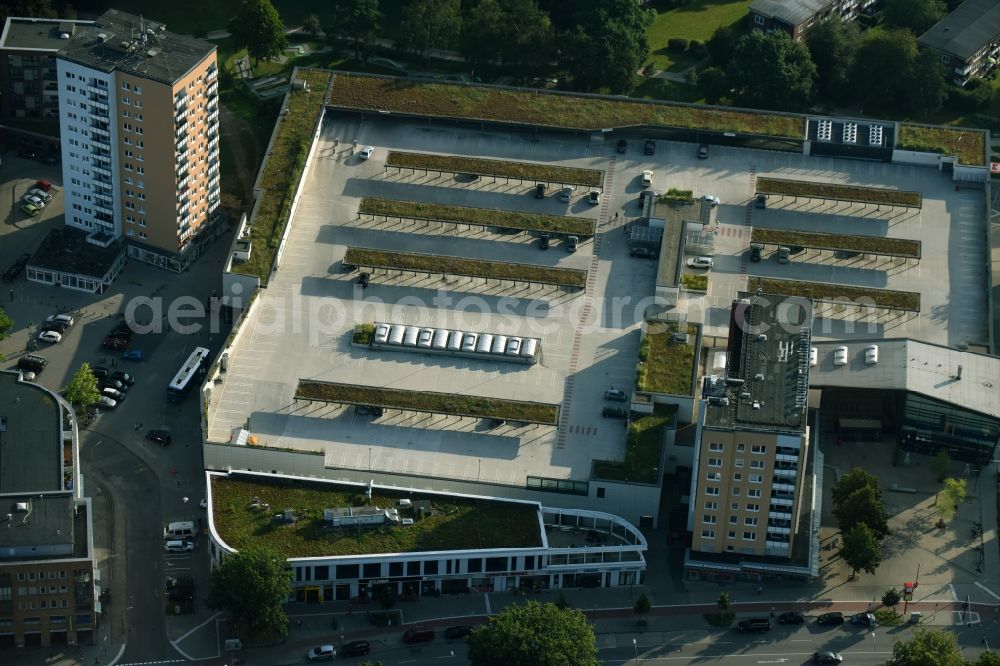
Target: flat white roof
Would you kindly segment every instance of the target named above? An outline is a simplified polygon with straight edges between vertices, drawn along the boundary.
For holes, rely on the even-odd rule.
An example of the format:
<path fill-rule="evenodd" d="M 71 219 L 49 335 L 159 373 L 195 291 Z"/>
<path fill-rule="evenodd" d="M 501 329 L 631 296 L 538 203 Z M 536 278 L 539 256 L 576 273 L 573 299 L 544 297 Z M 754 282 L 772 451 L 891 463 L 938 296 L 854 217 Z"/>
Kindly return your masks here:
<path fill-rule="evenodd" d="M 1000 357 L 982 354 L 906 339 L 870 339 L 819 343 L 814 344 L 818 351 L 818 364 L 809 370 L 811 386 L 906 390 L 1000 419 Z M 834 366 L 832 360 L 834 347 L 848 347 L 848 364 L 843 366 Z M 865 346 L 876 343 L 879 347 L 878 362 L 872 366 L 865 363 Z"/>

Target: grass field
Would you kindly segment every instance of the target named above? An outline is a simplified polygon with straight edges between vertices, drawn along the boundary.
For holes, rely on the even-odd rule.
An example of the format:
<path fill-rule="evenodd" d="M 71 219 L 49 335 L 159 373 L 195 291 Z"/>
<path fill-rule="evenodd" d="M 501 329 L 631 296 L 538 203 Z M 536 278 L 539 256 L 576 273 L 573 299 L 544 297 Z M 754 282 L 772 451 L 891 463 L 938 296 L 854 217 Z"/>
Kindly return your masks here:
<path fill-rule="evenodd" d="M 348 247 L 343 262 L 356 266 L 392 270 L 396 270 L 490 279 L 509 280 L 563 286 L 581 289 L 585 286 L 587 271 L 583 270 L 473 259 L 440 255 L 384 251 L 370 248 Z"/>
<path fill-rule="evenodd" d="M 747 15 L 747 9 L 752 0 L 693 0 L 675 8 L 670 8 L 671 3 L 660 0 L 652 3 L 652 7 L 657 10 L 656 18 L 646 32 L 652 61 L 658 70 L 681 71 L 694 63 L 687 54 L 671 51 L 667 46 L 670 38 L 681 38 L 706 42 L 718 27 L 741 22 Z"/>
<path fill-rule="evenodd" d="M 507 178 L 546 183 L 556 183 L 594 187 L 599 187 L 603 184 L 604 172 L 600 170 L 502 160 L 398 151 L 390 151 L 386 160 L 386 166 L 420 170 L 439 171 L 443 173 L 462 173 L 493 177 Z"/>
<path fill-rule="evenodd" d="M 973 166 L 981 166 L 985 164 L 985 135 L 978 131 L 965 131 L 958 129 L 903 124 L 900 131 L 899 144 L 900 149 L 925 151 L 957 156 L 961 164 Z"/>
<path fill-rule="evenodd" d="M 403 497 L 377 487 L 368 501 L 362 489 L 328 484 L 212 477 L 213 516 L 216 528 L 224 541 L 237 550 L 252 545 L 267 546 L 284 558 L 491 548 L 541 547 L 541 529 L 536 508 L 524 505 L 409 493 L 405 497 L 412 500 L 425 499 L 431 501 L 432 515 L 416 519 L 412 510 L 400 509 L 400 517 L 415 517 L 413 525 L 394 525 L 361 529 L 328 527 L 323 518 L 324 509 L 362 506 L 393 507 Z M 291 524 L 276 522 L 272 516 L 291 508 L 297 519 Z M 271 506 L 268 511 L 253 503 L 255 498 Z"/>
<path fill-rule="evenodd" d="M 685 344 L 673 342 L 672 335 L 680 329 L 675 325 L 664 326 L 651 323 L 640 348 L 640 357 L 642 364 L 638 372 L 637 389 L 644 391 L 686 396 L 691 395 L 695 357 L 695 346 L 698 329 L 696 325 L 688 324 L 686 330 L 690 340 Z M 707 275 L 705 281 L 707 287 Z"/>
<path fill-rule="evenodd" d="M 656 483 L 663 444 L 663 428 L 671 423 L 675 417 L 677 405 L 657 404 L 652 415 L 640 416 L 631 422 L 628 431 L 624 461 L 593 460 L 592 473 L 595 478 L 643 483 Z"/>
<path fill-rule="evenodd" d="M 467 417 L 499 419 L 554 426 L 558 423 L 559 405 L 529 402 L 446 393 L 372 387 L 330 382 L 307 381 L 301 380 L 295 394 L 296 399 L 379 406 L 390 409 L 410 410 Z"/>

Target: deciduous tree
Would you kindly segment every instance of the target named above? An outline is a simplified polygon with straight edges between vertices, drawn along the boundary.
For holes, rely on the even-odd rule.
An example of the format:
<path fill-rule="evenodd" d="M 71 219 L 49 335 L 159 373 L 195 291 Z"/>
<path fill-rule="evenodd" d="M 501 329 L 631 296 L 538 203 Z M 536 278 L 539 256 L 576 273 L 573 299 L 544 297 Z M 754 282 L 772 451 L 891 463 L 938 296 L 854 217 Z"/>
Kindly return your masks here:
<path fill-rule="evenodd" d="M 460 0 L 412 0 L 404 11 L 399 42 L 400 47 L 427 58 L 432 49 L 447 49 L 453 47 L 459 35 L 462 21 L 460 6 Z"/>
<path fill-rule="evenodd" d="M 573 10 L 569 28 L 559 36 L 558 42 L 562 63 L 569 72 L 575 89 L 587 91 L 606 89 L 613 93 L 627 93 L 633 89 L 638 72 L 645 62 L 649 51 L 646 32 L 654 17 L 654 13 L 635 0 L 592 0 L 587 3 L 578 3 Z"/>
<path fill-rule="evenodd" d="M 967 492 L 967 483 L 966 479 L 945 478 L 944 483 L 944 487 L 938 494 L 936 500 L 936 505 L 939 510 L 944 521 L 950 521 L 954 516 L 957 510 L 958 505 L 965 499 Z"/>
<path fill-rule="evenodd" d="M 101 396 L 97 380 L 89 364 L 85 361 L 75 373 L 65 391 L 65 397 L 71 403 L 85 408 L 98 402 Z"/>
<path fill-rule="evenodd" d="M 506 666 L 553 666 L 567 664 L 578 666 L 596 666 L 598 663 L 595 634 L 583 613 L 575 609 L 560 609 L 555 604 L 530 601 L 524 604 L 517 604 L 506 607 L 497 615 L 491 616 L 488 623 L 475 631 L 469 638 L 468 659 L 473 666 L 493 666 L 500 663 Z"/>
<path fill-rule="evenodd" d="M 887 517 L 882 503 L 876 491 L 869 487 L 864 487 L 855 491 L 843 502 L 834 506 L 833 513 L 838 519 L 841 531 L 846 532 L 856 524 L 864 524 L 869 527 L 878 539 L 884 538 L 888 533 Z"/>
<path fill-rule="evenodd" d="M 948 475 L 950 469 L 951 459 L 946 449 L 940 449 L 931 460 L 930 467 L 938 482 L 943 482 Z"/>
<path fill-rule="evenodd" d="M 287 621 L 283 605 L 291 590 L 291 575 L 285 560 L 271 550 L 261 547 L 250 547 L 228 556 L 212 573 L 210 588 L 206 603 L 210 608 L 227 610 L 233 614 L 237 623 L 251 636 L 264 637 L 270 634 L 287 635 Z"/>
<path fill-rule="evenodd" d="M 919 36 L 943 18 L 947 12 L 947 8 L 943 0 L 883 0 L 882 7 L 882 14 L 885 25 L 889 27 L 907 29 Z"/>
<path fill-rule="evenodd" d="M 277 11 L 269 0 L 243 0 L 238 13 L 230 21 L 229 26 L 233 41 L 237 48 L 246 48 L 249 56 L 255 63 L 281 54 L 287 43 L 284 26 Z"/>
<path fill-rule="evenodd" d="M 875 535 L 871 529 L 863 523 L 857 523 L 843 537 L 843 544 L 839 553 L 844 560 L 852 569 L 851 580 L 856 576 L 857 571 L 862 570 L 870 574 L 874 574 L 880 562 L 880 554 L 879 545 Z"/>
<path fill-rule="evenodd" d="M 712 104 L 716 104 L 728 97 L 730 90 L 728 79 L 725 72 L 721 69 L 717 67 L 708 67 L 697 74 L 697 85 L 698 89 L 704 97 L 707 103 Z"/>
<path fill-rule="evenodd" d="M 764 32 L 756 30 L 739 38 L 726 71 L 728 80 L 733 92 L 734 102 L 744 106 L 782 110 L 802 110 L 809 106 L 813 97 L 816 74 L 816 68 L 805 46 L 801 43 L 793 40 L 784 31 Z"/>
<path fill-rule="evenodd" d="M 333 5 L 334 15 L 333 25 L 330 30 L 335 34 L 349 41 L 354 49 L 356 59 L 361 60 L 365 54 L 371 47 L 381 27 L 383 16 L 379 9 L 379 0 L 339 0 Z"/>
<path fill-rule="evenodd" d="M 878 488 L 878 480 L 872 475 L 862 468 L 855 466 L 849 471 L 841 476 L 834 484 L 831 489 L 832 500 L 834 505 L 842 504 L 854 491 L 864 487 L 871 487 L 878 495 L 879 499 L 882 499 Z"/>
<path fill-rule="evenodd" d="M 826 101 L 838 104 L 848 103 L 851 98 L 850 76 L 854 60 L 860 41 L 860 31 L 855 21 L 845 22 L 835 17 L 814 26 L 809 31 L 807 37 L 807 46 L 817 71 L 817 84 L 820 96 Z"/>
<path fill-rule="evenodd" d="M 910 639 L 905 641 L 897 641 L 893 646 L 893 656 L 889 663 L 899 666 L 963 666 L 964 662 L 954 634 L 937 628 L 917 628 Z"/>
<path fill-rule="evenodd" d="M 899 604 L 902 599 L 900 592 L 894 587 L 892 587 L 884 593 L 881 600 L 883 605 L 888 608 L 892 609 Z"/>
<path fill-rule="evenodd" d="M 633 609 L 636 614 L 641 616 L 649 612 L 652 607 L 646 594 L 644 592 L 640 594 L 635 603 Z"/>

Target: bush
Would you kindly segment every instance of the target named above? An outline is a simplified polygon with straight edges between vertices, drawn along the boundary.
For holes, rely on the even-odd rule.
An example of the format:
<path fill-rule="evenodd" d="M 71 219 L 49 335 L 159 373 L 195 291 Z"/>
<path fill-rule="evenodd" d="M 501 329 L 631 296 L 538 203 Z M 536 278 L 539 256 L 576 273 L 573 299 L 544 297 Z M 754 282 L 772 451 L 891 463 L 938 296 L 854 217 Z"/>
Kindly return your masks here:
<path fill-rule="evenodd" d="M 668 40 L 668 48 L 673 51 L 679 51 L 681 52 L 686 51 L 689 45 L 689 40 L 684 38 L 672 38 Z"/>
<path fill-rule="evenodd" d="M 690 40 L 688 47 L 688 51 L 695 55 L 704 55 L 706 52 L 706 46 L 704 41 L 698 40 Z"/>
<path fill-rule="evenodd" d="M 363 323 L 355 326 L 355 330 L 351 341 L 358 344 L 370 344 L 375 328 L 373 323 Z"/>
<path fill-rule="evenodd" d="M 970 90 L 954 87 L 949 90 L 946 105 L 951 110 L 962 112 L 972 112 L 983 108 L 990 102 L 990 88 L 980 88 L 977 90 Z"/>

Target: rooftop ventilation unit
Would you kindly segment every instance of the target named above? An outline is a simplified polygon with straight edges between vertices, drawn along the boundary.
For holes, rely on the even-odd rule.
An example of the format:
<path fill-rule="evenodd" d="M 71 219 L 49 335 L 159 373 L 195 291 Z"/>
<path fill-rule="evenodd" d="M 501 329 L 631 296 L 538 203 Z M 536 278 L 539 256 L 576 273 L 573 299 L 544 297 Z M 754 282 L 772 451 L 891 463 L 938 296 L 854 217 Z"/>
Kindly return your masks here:
<path fill-rule="evenodd" d="M 843 132 L 842 139 L 844 143 L 857 143 L 857 124 L 852 122 L 846 122 L 843 127 Z"/>
<path fill-rule="evenodd" d="M 879 146 L 883 145 L 883 127 L 879 125 L 873 125 L 869 127 L 869 144 L 875 146 Z"/>
<path fill-rule="evenodd" d="M 832 126 L 833 124 L 831 120 L 818 120 L 817 137 L 818 141 L 831 141 L 832 137 Z"/>

